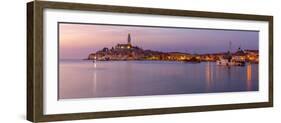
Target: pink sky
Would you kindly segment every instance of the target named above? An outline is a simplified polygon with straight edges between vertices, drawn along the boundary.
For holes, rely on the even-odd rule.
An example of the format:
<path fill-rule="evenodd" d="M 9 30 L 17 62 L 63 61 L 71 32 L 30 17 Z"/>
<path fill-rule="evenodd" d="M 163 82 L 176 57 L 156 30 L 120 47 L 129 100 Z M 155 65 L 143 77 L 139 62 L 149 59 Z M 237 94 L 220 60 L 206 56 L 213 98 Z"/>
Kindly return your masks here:
<path fill-rule="evenodd" d="M 109 48 L 113 47 L 118 43 L 126 43 L 128 33 L 131 33 L 132 44 L 147 49 L 170 52 L 176 52 L 205 53 L 219 52 L 227 50 L 228 48 L 229 41 L 231 41 L 234 49 L 240 46 L 246 49 L 258 49 L 258 31 L 236 31 L 198 29 L 190 29 L 149 27 L 120 26 L 106 25 L 82 24 L 60 23 L 59 26 L 59 38 L 60 58 L 65 59 L 73 59 L 80 58 L 78 59 L 86 58 L 89 53 L 98 51 L 104 47 L 108 47 Z"/>

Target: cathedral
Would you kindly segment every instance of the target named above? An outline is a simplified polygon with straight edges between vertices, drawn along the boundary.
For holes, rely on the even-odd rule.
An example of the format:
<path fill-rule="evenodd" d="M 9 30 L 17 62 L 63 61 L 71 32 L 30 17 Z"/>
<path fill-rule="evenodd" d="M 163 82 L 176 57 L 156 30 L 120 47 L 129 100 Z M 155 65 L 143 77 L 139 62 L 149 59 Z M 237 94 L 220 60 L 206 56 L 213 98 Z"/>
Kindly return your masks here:
<path fill-rule="evenodd" d="M 133 48 L 132 44 L 131 43 L 131 37 L 129 32 L 127 40 L 127 44 L 117 44 L 115 47 L 115 49 L 129 49 Z"/>

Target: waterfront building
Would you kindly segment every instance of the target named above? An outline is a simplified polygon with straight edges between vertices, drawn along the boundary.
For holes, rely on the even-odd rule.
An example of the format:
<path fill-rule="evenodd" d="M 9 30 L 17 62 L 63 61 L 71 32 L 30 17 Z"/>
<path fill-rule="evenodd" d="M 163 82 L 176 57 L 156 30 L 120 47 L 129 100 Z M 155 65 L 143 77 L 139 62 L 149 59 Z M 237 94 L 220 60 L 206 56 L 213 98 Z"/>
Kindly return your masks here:
<path fill-rule="evenodd" d="M 245 50 L 246 55 L 247 53 L 246 60 L 252 63 L 258 63 L 259 61 L 259 54 L 258 50 Z"/>
<path fill-rule="evenodd" d="M 96 60 L 96 54 L 95 53 L 91 53 L 88 57 L 88 59 L 95 60 Z"/>
<path fill-rule="evenodd" d="M 236 52 L 232 54 L 234 62 L 235 61 L 243 61 L 243 63 L 246 59 L 246 55 L 247 55 L 244 50 L 240 49 L 242 48 L 240 46 Z"/>

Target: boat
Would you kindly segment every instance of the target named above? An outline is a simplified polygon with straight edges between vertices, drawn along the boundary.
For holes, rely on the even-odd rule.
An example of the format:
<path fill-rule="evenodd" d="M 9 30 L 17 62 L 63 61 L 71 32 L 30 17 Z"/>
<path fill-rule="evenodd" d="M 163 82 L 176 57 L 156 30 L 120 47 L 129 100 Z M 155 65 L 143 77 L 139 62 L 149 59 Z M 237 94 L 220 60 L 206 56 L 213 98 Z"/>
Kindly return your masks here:
<path fill-rule="evenodd" d="M 231 48 L 228 49 L 230 50 L 218 60 L 216 62 L 217 65 L 228 66 L 245 66 L 246 63 L 245 60 L 240 60 L 234 59 L 230 51 Z M 231 41 L 230 43 L 230 47 L 231 47 Z"/>
<path fill-rule="evenodd" d="M 228 66 L 245 66 L 246 63 L 243 61 L 236 61 L 230 60 L 230 61 L 227 59 L 221 59 L 216 62 L 217 65 Z"/>

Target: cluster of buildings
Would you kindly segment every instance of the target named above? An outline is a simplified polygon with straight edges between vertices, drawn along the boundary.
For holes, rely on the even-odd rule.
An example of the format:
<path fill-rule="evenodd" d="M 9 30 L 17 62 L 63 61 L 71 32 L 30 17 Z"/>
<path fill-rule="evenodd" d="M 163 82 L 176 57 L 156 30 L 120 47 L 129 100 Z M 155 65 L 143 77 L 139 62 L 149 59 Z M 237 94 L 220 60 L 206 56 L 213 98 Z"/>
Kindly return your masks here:
<path fill-rule="evenodd" d="M 254 63 L 258 63 L 258 50 L 243 50 L 239 47 L 236 52 L 232 53 L 229 52 L 227 53 L 203 54 L 193 54 L 178 52 L 163 52 L 148 50 L 144 50 L 141 48 L 137 46 L 133 46 L 131 42 L 131 36 L 129 33 L 127 39 L 127 44 L 118 44 L 114 47 L 110 48 L 103 48 L 102 50 L 98 51 L 95 53 L 91 53 L 88 57 L 89 60 L 107 61 L 136 60 L 153 60 L 174 61 L 194 62 L 209 61 L 215 62 L 224 59 L 228 59 L 229 61 L 230 56 L 232 61 L 242 61 Z"/>
<path fill-rule="evenodd" d="M 229 52 L 219 53 L 211 54 L 207 54 L 197 55 L 199 56 L 201 61 L 214 61 L 212 62 L 218 61 L 223 59 L 227 59 L 230 60 L 230 59 L 235 62 L 241 62 L 241 61 L 253 63 L 258 63 L 259 61 L 259 54 L 258 50 L 243 50 L 239 47 L 236 52 L 231 53 L 231 52 L 227 51 Z"/>
<path fill-rule="evenodd" d="M 95 53 L 91 53 L 88 57 L 89 60 L 97 60 L 101 61 L 116 60 L 139 60 L 143 59 L 144 55 L 144 50 L 136 46 L 133 46 L 131 43 L 131 37 L 129 33 L 128 36 L 127 43 L 125 44 L 118 44 L 114 47 L 110 48 L 112 49 L 106 48 L 101 49 L 103 50 L 98 51 Z"/>

